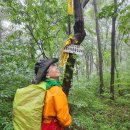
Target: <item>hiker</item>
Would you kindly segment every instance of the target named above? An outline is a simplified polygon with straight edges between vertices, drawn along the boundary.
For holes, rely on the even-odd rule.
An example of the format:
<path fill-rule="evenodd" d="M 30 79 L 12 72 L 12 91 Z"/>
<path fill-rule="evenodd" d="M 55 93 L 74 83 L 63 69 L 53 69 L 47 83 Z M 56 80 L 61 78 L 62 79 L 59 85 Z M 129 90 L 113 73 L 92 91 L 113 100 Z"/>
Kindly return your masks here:
<path fill-rule="evenodd" d="M 45 60 L 41 60 L 41 61 L 35 64 L 35 65 L 36 83 L 38 84 L 43 81 L 47 82 L 46 83 L 46 90 L 47 88 L 44 104 L 43 113 L 42 130 L 64 130 L 64 128 L 70 126 L 70 125 L 72 121 L 71 117 L 69 113 L 68 102 L 67 103 L 67 98 L 65 94 L 62 90 L 62 88 L 61 84 L 58 80 L 59 76 L 60 76 L 60 72 L 58 68 L 55 64 L 57 61 L 58 63 L 58 59 L 54 58 L 51 59 Z"/>

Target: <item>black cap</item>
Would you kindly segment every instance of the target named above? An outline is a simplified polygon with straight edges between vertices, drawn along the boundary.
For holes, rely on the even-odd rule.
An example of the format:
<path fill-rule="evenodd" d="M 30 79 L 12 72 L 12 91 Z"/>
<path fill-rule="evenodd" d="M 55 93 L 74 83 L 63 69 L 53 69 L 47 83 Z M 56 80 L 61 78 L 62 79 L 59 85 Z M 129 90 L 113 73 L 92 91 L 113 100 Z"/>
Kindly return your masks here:
<path fill-rule="evenodd" d="M 47 71 L 50 66 L 51 65 L 59 61 L 58 60 L 57 58 L 53 58 L 51 59 L 45 59 L 41 60 L 35 64 L 35 68 L 36 80 L 37 85 L 39 83 L 46 78 Z"/>

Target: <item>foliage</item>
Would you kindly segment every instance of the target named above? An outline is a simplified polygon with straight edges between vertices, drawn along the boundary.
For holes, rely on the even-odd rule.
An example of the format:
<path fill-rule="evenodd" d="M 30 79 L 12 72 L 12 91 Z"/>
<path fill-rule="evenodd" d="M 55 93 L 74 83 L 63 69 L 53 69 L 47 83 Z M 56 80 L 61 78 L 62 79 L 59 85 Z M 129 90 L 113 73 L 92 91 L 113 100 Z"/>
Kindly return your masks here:
<path fill-rule="evenodd" d="M 73 123 L 71 127 L 72 130 L 95 130 L 95 129 L 100 130 L 105 130 L 103 129 L 112 130 L 117 130 L 122 129 L 126 130 L 130 129 L 129 115 L 130 113 L 129 107 L 130 107 L 128 102 L 130 101 L 127 97 L 127 101 L 128 100 L 126 103 L 126 98 L 122 97 L 117 97 L 116 101 L 112 101 L 105 96 L 100 98 L 97 98 L 97 93 L 95 93 L 98 89 L 98 80 L 93 78 L 93 79 L 86 82 L 84 82 L 85 80 L 78 82 L 74 82 L 74 88 L 71 90 L 69 98 L 70 104 L 70 110 L 73 117 Z"/>
<path fill-rule="evenodd" d="M 22 27 L 30 36 L 29 40 L 31 40 L 34 46 L 35 44 L 40 50 L 41 48 L 43 56 L 52 57 L 54 51 L 57 50 L 57 44 L 58 42 L 61 43 L 61 39 L 58 37 L 63 36 L 61 37 L 65 36 L 62 34 L 67 30 L 66 26 L 67 22 L 66 19 L 66 15 L 65 11 L 66 5 L 64 1 L 60 2 L 59 2 L 55 0 L 51 1 L 52 2 L 45 0 L 44 2 L 40 1 L 28 1 L 26 0 L 24 4 L 22 4 L 16 0 L 12 1 L 10 1 L 6 2 L 7 6 L 9 6 L 11 10 L 10 13 L 10 20 L 16 25 L 21 25 Z M 62 7 L 60 6 L 61 4 L 62 6 Z M 43 53 L 44 51 L 44 55 Z"/>
<path fill-rule="evenodd" d="M 119 19 L 120 23 L 119 30 L 124 34 L 128 34 L 130 31 L 130 25 L 129 21 L 130 13 L 130 5 L 127 6 L 121 10 L 120 14 L 120 18 Z M 130 40 L 130 39 L 129 38 L 129 40 Z"/>
<path fill-rule="evenodd" d="M 0 56 L 1 63 L 0 70 L 1 74 L 0 89 L 0 129 L 7 130 L 12 130 L 12 103 L 15 92 L 17 88 L 23 87 L 29 84 L 30 84 L 30 82 L 33 77 L 32 72 L 33 72 L 31 68 L 32 66 L 32 60 L 29 60 L 30 57 L 27 57 L 26 53 L 27 55 L 28 50 L 25 49 L 25 46 L 22 46 L 18 44 L 18 42 L 13 41 L 11 42 L 1 42 L 0 47 L 0 52 L 1 58 Z M 21 60 L 22 58 L 22 62 Z"/>
<path fill-rule="evenodd" d="M 103 7 L 101 12 L 99 14 L 98 12 L 98 16 L 97 14 L 98 18 L 101 18 L 99 19 L 104 18 L 108 18 L 113 16 L 114 14 L 114 5 L 109 5 L 104 7 Z"/>

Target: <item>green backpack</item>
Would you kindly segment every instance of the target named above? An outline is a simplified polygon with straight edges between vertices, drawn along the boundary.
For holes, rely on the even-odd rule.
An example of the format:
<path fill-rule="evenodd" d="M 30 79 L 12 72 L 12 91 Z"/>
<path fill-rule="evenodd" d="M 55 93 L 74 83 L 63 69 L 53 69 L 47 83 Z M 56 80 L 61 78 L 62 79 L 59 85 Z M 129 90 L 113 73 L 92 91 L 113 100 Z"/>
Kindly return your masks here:
<path fill-rule="evenodd" d="M 13 104 L 13 122 L 14 130 L 41 130 L 42 119 L 42 115 L 44 103 L 44 99 L 46 90 L 46 83 L 44 82 L 39 83 L 41 84 L 33 84 L 28 86 L 24 88 L 18 89 L 16 92 Z"/>

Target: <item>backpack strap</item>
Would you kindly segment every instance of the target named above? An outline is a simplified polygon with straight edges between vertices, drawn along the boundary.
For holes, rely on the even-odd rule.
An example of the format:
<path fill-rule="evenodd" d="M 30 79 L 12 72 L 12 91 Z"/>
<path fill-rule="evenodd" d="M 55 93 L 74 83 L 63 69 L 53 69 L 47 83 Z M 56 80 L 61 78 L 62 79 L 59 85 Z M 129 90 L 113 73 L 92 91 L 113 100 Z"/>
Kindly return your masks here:
<path fill-rule="evenodd" d="M 38 84 L 38 87 L 43 88 L 41 89 L 46 90 L 46 82 L 42 81 L 44 82 L 40 82 L 42 83 Z"/>

